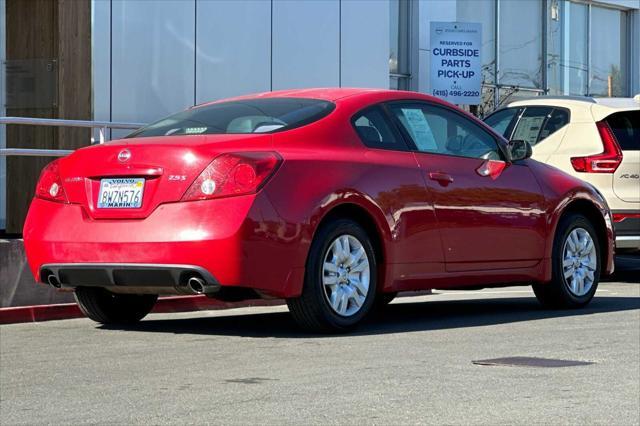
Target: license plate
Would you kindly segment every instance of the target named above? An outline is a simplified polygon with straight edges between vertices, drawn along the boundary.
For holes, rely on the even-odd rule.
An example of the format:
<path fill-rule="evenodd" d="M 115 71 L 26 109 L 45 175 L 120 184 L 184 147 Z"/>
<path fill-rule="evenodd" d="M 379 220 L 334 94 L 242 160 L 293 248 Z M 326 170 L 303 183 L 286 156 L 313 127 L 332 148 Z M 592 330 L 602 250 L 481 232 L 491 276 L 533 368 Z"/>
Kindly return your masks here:
<path fill-rule="evenodd" d="M 144 178 L 110 178 L 108 179 L 101 179 L 97 208 L 141 208 L 145 182 Z"/>

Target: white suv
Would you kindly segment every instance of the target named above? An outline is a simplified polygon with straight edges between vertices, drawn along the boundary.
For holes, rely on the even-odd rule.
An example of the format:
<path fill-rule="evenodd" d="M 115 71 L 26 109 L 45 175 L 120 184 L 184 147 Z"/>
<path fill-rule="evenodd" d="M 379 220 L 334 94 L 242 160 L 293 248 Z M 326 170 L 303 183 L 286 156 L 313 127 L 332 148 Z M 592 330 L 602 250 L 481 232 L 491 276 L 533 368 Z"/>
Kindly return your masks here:
<path fill-rule="evenodd" d="M 634 98 L 549 97 L 545 96 L 513 102 L 485 118 L 485 122 L 510 140 L 526 139 L 533 147 L 533 159 L 552 165 L 593 185 L 604 195 L 612 211 L 618 251 L 640 250 L 640 94 Z"/>

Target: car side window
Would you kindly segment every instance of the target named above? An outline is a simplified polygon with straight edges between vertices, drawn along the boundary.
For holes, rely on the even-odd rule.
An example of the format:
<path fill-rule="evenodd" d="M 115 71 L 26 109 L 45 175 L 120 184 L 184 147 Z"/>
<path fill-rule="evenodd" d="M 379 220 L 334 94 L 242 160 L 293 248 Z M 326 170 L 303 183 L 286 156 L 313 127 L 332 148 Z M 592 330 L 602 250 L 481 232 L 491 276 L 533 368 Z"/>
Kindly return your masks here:
<path fill-rule="evenodd" d="M 464 116 L 444 108 L 425 104 L 396 104 L 391 106 L 391 110 L 415 145 L 418 151 L 455 156 L 501 160 L 502 156 L 496 141 L 493 136 Z"/>
<path fill-rule="evenodd" d="M 569 113 L 567 110 L 555 108 L 548 117 L 538 137 L 537 143 L 543 140 L 561 128 L 568 124 L 569 120 Z"/>
<path fill-rule="evenodd" d="M 372 148 L 407 150 L 404 142 L 397 137 L 392 128 L 383 111 L 378 107 L 372 107 L 356 115 L 352 121 L 355 129 L 357 133 L 365 145 Z"/>
<path fill-rule="evenodd" d="M 497 132 L 504 136 L 505 138 L 510 139 L 510 133 L 512 128 L 512 124 L 517 117 L 520 110 L 520 108 L 505 108 L 494 113 L 489 116 L 484 120 L 486 124 L 493 128 Z"/>
<path fill-rule="evenodd" d="M 514 131 L 511 137 L 512 140 L 524 140 L 528 142 L 533 146 L 537 144 L 543 127 L 548 117 L 552 113 L 552 108 L 548 107 L 539 107 L 527 107 L 524 112 L 520 117 L 517 123 Z"/>

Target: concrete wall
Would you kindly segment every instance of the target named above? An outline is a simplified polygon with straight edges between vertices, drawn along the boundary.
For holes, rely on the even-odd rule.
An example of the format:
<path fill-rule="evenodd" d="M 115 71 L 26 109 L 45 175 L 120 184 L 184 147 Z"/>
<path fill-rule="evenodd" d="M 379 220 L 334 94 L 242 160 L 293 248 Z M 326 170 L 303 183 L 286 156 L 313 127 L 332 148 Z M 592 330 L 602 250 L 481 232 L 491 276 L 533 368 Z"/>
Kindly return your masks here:
<path fill-rule="evenodd" d="M 38 305 L 43 304 L 74 302 L 73 293 L 56 291 L 48 286 L 40 284 L 36 284 L 33 276 L 27 265 L 22 240 L 13 239 L 11 240 L 0 240 L 0 308 L 14 306 Z"/>

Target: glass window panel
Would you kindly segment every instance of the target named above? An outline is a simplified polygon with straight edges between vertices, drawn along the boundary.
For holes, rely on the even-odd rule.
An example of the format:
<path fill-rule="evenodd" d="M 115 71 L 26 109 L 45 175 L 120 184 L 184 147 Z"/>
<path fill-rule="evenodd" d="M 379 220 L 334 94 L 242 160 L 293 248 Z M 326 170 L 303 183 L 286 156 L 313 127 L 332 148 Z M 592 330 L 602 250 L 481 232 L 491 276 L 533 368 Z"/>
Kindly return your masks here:
<path fill-rule="evenodd" d="M 418 151 L 439 154 L 476 158 L 480 158 L 500 160 L 502 158 L 496 142 L 492 136 L 465 117 L 459 114 L 446 109 L 430 105 L 414 104 L 392 106 L 392 111 L 410 136 Z"/>
<path fill-rule="evenodd" d="M 589 91 L 594 96 L 628 96 L 627 53 L 626 43 L 627 37 L 627 14 L 622 11 L 592 6 L 591 33 L 591 56 L 590 60 L 591 66 L 590 72 L 591 76 Z"/>
<path fill-rule="evenodd" d="M 264 99 L 252 99 L 215 103 L 192 108 L 168 117 L 144 127 L 127 136 L 128 138 L 160 136 L 207 134 L 267 133 L 287 130 L 309 124 L 322 118 L 332 112 L 335 106 L 332 102 L 312 99 L 292 98 L 266 98 Z"/>
<path fill-rule="evenodd" d="M 491 127 L 497 132 L 504 136 L 504 137 L 509 138 L 508 131 L 511 126 L 510 125 L 520 108 L 506 108 L 496 112 L 485 119 L 485 123 Z"/>
<path fill-rule="evenodd" d="M 588 6 L 584 4 L 555 0 L 551 0 L 547 18 L 548 22 L 547 41 L 547 57 L 548 66 L 547 80 L 550 95 L 584 95 L 588 93 Z"/>
<path fill-rule="evenodd" d="M 390 125 L 382 112 L 377 106 L 366 111 L 356 118 L 353 123 L 356 131 L 365 145 L 374 148 L 392 149 L 399 150 L 404 150 L 405 146 L 395 136 Z"/>
<path fill-rule="evenodd" d="M 572 95 L 584 95 L 588 93 L 587 82 L 588 78 L 587 49 L 587 43 L 588 37 L 587 33 L 588 23 L 588 8 L 585 4 L 570 3 L 568 8 L 564 9 L 568 12 L 568 18 L 564 21 L 568 23 L 568 30 L 564 32 L 564 47 L 565 51 L 562 62 L 562 69 L 564 81 L 565 93 Z"/>
<path fill-rule="evenodd" d="M 527 107 L 522 115 L 519 119 L 512 137 L 513 140 L 524 140 L 530 143 L 532 146 L 536 144 L 543 125 L 548 116 L 551 112 L 552 109 L 547 107 Z"/>
<path fill-rule="evenodd" d="M 569 122 L 569 114 L 567 110 L 561 109 L 554 109 L 550 116 L 548 118 L 539 136 L 538 142 L 543 140 L 563 127 Z"/>
<path fill-rule="evenodd" d="M 495 0 L 457 0 L 457 13 L 458 21 L 463 22 L 482 23 L 482 64 L 483 82 L 488 83 L 495 83 L 494 73 L 495 69 Z"/>
<path fill-rule="evenodd" d="M 640 111 L 626 111 L 610 115 L 606 120 L 613 132 L 620 147 L 624 151 L 640 151 Z"/>
<path fill-rule="evenodd" d="M 542 88 L 542 5 L 541 0 L 500 0 L 500 14 L 499 83 L 503 84 L 533 88 Z"/>

